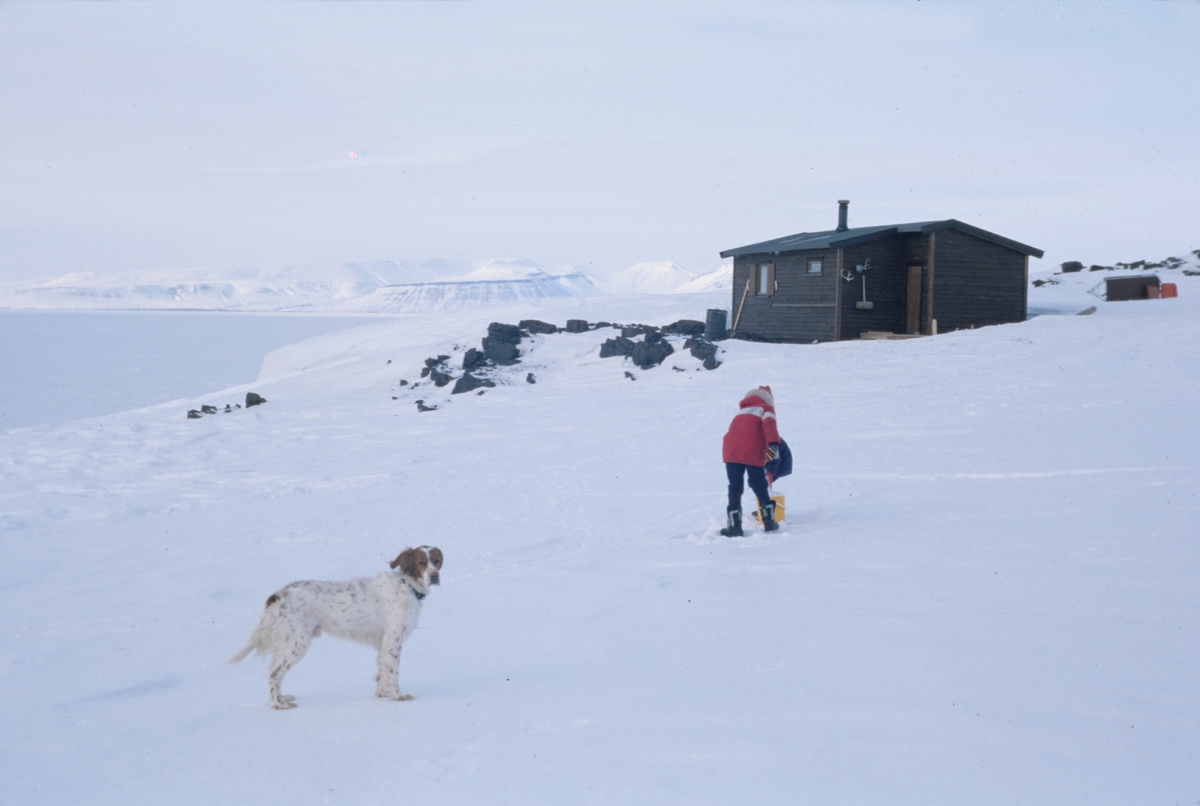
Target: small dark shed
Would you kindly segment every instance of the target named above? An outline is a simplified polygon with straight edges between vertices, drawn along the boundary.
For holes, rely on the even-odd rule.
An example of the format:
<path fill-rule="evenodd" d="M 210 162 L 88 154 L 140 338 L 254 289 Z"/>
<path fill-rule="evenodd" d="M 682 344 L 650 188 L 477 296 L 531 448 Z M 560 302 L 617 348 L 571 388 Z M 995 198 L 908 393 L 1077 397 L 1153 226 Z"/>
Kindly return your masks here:
<path fill-rule="evenodd" d="M 721 252 L 721 257 L 734 257 L 732 328 L 742 335 L 780 342 L 832 341 L 857 338 L 869 331 L 902 334 L 926 334 L 1021 321 L 1026 319 L 1029 256 L 1042 258 L 1042 251 L 953 219 L 882 226 L 848 228 L 848 201 L 839 201 L 839 221 L 837 229 L 789 236 Z"/>

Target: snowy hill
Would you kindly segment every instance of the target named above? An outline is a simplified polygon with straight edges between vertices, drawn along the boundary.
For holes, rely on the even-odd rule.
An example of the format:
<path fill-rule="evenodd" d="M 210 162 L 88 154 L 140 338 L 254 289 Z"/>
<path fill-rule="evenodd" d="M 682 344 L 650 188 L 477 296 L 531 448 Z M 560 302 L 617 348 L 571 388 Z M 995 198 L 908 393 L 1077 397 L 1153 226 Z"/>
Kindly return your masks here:
<path fill-rule="evenodd" d="M 1087 273 L 1031 289 L 1031 307 L 1098 310 L 913 340 L 797 345 L 722 342 L 722 366 L 707 372 L 682 349 L 651 371 L 597 353 L 612 329 L 531 337 L 484 394 L 451 395 L 419 377 L 425 359 L 477 346 L 491 320 L 671 322 L 728 302 L 727 293 L 555 298 L 382 322 L 299 343 L 270 354 L 257 383 L 139 412 L 0 432 L 0 723 L 0 797 L 0 803 L 394 802 L 475 803 L 1174 803 L 1196 799 L 1200 726 L 1194 679 L 1200 663 L 1200 544 L 1195 539 L 1200 479 L 1200 278 L 1176 271 L 1179 299 L 1108 303 L 1087 295 Z M 442 547 L 446 564 L 399 665 L 406 704 L 375 699 L 373 651 L 323 636 L 285 681 L 299 709 L 270 711 L 263 664 L 224 662 L 246 639 L 266 596 L 288 581 L 375 574 L 406 545 Z M 796 472 L 775 486 L 788 500 L 782 531 L 720 538 L 726 490 L 720 440 L 746 389 L 770 383 Z M 269 403 L 188 420 L 186 408 L 239 402 L 253 389 Z"/>
<path fill-rule="evenodd" d="M 732 286 L 733 268 L 732 264 L 728 264 L 713 271 L 698 276 L 672 289 L 672 293 L 708 293 L 718 291 L 730 292 Z"/>
<path fill-rule="evenodd" d="M 550 298 L 595 296 L 601 293 L 586 276 L 569 267 L 559 273 L 552 273 L 530 261 L 492 260 L 475 270 L 460 277 L 431 282 L 383 286 L 365 296 L 325 308 L 326 312 L 349 313 L 423 314 L 515 303 L 523 301 Z"/>
<path fill-rule="evenodd" d="M 612 294 L 666 294 L 695 279 L 693 274 L 685 270 L 677 264 L 669 261 L 658 261 L 654 262 L 641 262 L 610 275 L 601 282 L 601 287 Z"/>

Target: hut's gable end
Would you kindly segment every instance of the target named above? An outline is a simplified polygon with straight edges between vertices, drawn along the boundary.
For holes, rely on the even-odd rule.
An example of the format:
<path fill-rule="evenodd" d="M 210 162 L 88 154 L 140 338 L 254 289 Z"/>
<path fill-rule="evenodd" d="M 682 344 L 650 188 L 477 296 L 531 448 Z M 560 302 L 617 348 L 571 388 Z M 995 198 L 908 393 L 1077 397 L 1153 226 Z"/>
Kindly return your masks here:
<path fill-rule="evenodd" d="M 1018 251 L 982 239 L 961 231 L 949 229 L 935 233 L 933 315 L 937 320 L 939 332 L 1024 321 L 1026 317 L 1026 256 Z"/>
<path fill-rule="evenodd" d="M 827 341 L 835 339 L 836 297 L 837 289 L 836 250 L 807 250 L 773 254 L 735 256 L 732 306 L 737 330 L 743 333 L 781 342 L 796 342 Z M 773 286 L 766 295 L 760 294 L 758 265 L 771 264 Z M 820 273 L 812 273 L 814 260 L 820 262 Z"/>

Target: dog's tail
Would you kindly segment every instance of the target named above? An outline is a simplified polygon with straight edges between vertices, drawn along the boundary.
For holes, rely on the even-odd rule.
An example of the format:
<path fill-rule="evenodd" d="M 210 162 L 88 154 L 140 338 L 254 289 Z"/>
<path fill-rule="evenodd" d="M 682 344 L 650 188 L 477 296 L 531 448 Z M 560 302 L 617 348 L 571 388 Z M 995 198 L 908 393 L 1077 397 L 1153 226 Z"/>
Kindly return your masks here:
<path fill-rule="evenodd" d="M 279 599 L 278 594 L 273 594 L 268 599 L 263 609 L 259 623 L 253 631 L 246 645 L 228 660 L 230 665 L 238 663 L 252 653 L 261 654 L 268 650 L 267 634 L 268 626 L 268 617 L 271 606 Z"/>
<path fill-rule="evenodd" d="M 234 664 L 238 663 L 248 656 L 251 652 L 262 651 L 258 641 L 257 631 L 254 632 L 246 646 L 228 660 L 229 664 Z"/>

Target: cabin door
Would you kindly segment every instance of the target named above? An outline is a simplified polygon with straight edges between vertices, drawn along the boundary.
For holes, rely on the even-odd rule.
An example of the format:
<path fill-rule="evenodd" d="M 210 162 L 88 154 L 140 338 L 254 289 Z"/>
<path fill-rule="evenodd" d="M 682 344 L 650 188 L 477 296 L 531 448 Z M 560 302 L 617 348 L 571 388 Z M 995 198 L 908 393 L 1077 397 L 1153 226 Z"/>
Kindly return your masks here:
<path fill-rule="evenodd" d="M 920 330 L 920 319 L 922 276 L 923 266 L 908 266 L 906 302 L 906 334 L 918 334 Z"/>

